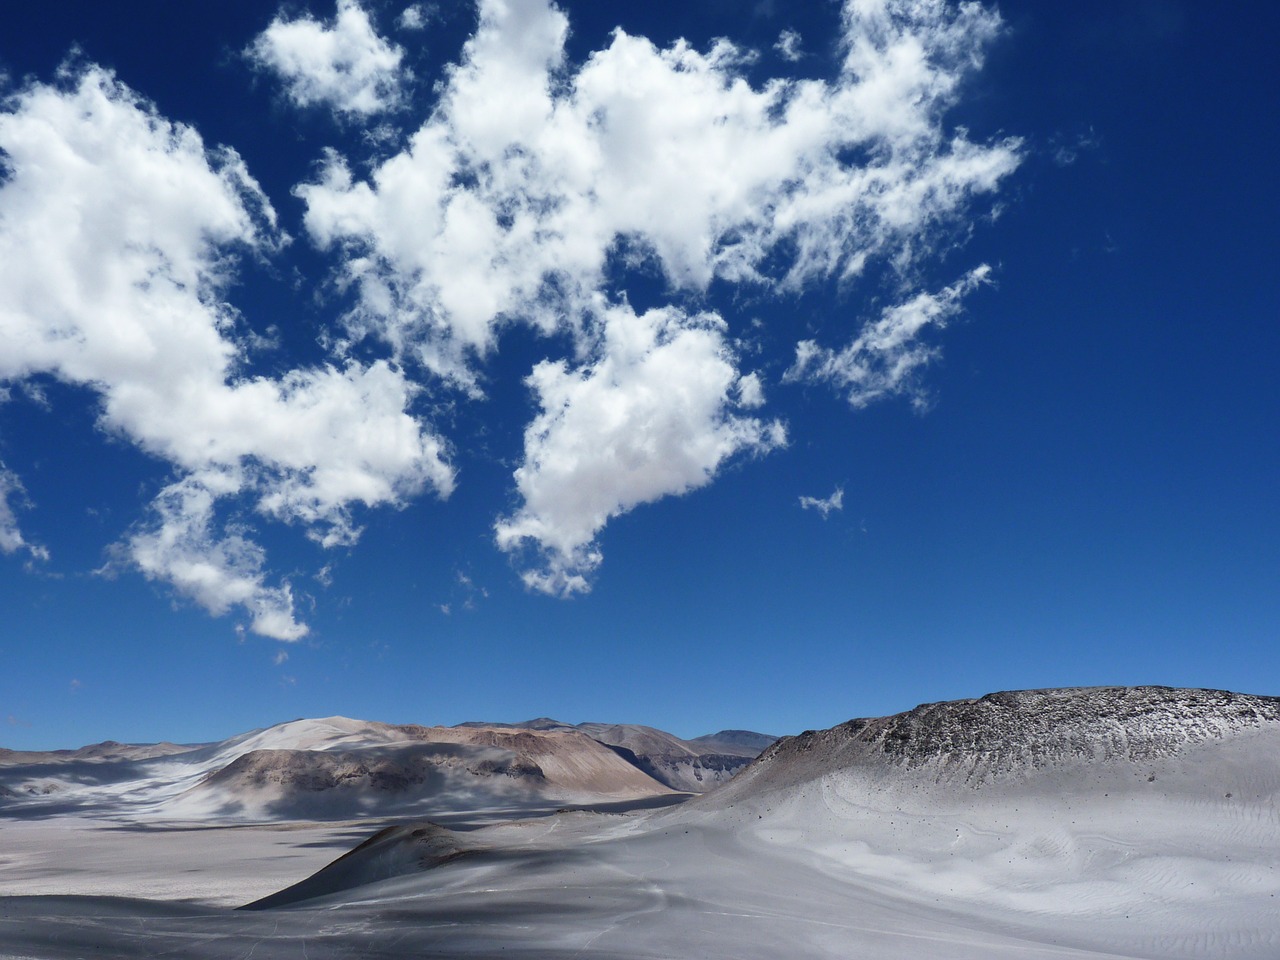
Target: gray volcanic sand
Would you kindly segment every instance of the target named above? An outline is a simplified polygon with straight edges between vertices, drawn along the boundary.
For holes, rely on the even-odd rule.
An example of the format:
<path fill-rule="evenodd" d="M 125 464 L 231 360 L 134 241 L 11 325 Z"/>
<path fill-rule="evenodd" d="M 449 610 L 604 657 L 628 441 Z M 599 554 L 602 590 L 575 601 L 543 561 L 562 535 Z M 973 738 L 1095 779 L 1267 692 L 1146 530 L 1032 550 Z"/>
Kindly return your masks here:
<path fill-rule="evenodd" d="M 0 821 L 0 896 L 45 895 L 103 896 L 152 899 L 232 907 L 274 892 L 317 870 L 364 840 L 374 828 L 364 822 L 225 826 L 133 824 L 71 817 L 26 821 Z"/>
<path fill-rule="evenodd" d="M 1027 692 L 939 705 L 783 740 L 727 785 L 680 805 L 624 813 L 572 812 L 457 830 L 408 823 L 349 850 L 381 824 L 282 825 L 196 830 L 153 824 L 147 829 L 66 817 L 0 823 L 0 892 L 61 894 L 0 897 L 0 954 L 9 957 L 231 957 L 274 958 L 405 957 L 647 958 L 946 960 L 1277 960 L 1280 950 L 1280 702 L 1208 691 L 1114 690 Z M 248 911 L 228 909 L 278 892 Z"/>
<path fill-rule="evenodd" d="M 830 876 L 810 853 L 769 847 L 723 829 L 675 824 L 653 830 L 635 818 L 575 814 L 484 830 L 495 852 L 457 859 L 432 870 L 337 890 L 292 908 L 236 912 L 198 904 L 98 896 L 0 898 L 0 940 L 6 955 L 58 958 L 90 955 L 287 958 L 412 956 L 641 957 L 719 956 L 729 958 L 935 956 L 944 945 L 948 957 L 1078 957 L 1095 955 L 1004 934 L 948 910 L 898 900 L 890 889 L 851 888 Z M 176 832 L 188 855 L 218 862 L 219 831 Z M 237 881 L 229 858 L 203 871 L 206 890 L 224 900 Z M 120 894 L 148 886 L 137 869 L 118 884 Z M 128 843 L 114 833 L 95 841 L 101 853 Z"/>

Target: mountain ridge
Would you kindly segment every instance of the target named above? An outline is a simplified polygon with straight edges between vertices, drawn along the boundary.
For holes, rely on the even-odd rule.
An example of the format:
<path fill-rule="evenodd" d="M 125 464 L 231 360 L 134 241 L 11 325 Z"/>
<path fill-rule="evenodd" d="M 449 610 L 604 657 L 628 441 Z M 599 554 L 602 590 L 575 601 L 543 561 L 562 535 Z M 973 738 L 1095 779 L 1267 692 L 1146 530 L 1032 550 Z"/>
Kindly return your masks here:
<path fill-rule="evenodd" d="M 607 746 L 648 775 L 673 790 L 698 794 L 706 792 L 729 780 L 745 767 L 766 747 L 777 739 L 770 735 L 741 730 L 729 730 L 685 740 L 665 731 L 647 725 L 588 722 L 570 725 L 545 716 L 527 721 L 495 725 L 520 729 L 579 731 Z M 480 722 L 470 721 L 456 726 L 463 727 L 483 726 Z"/>
<path fill-rule="evenodd" d="M 293 719 L 210 743 L 130 745 L 109 741 L 72 750 L 29 752 L 0 750 L 0 814 L 10 816 L 48 815 L 54 811 L 95 816 L 250 821 L 443 814 L 469 809 L 524 811 L 570 805 L 628 802 L 703 791 L 731 777 L 749 758 L 710 755 L 657 728 L 612 724 L 567 725 L 544 717 L 518 725 L 471 722 L 451 727 L 385 723 L 338 716 Z M 607 740 L 632 743 L 642 748 L 640 755 Z"/>
<path fill-rule="evenodd" d="M 1148 685 L 1047 688 L 994 692 L 975 698 L 925 703 L 898 714 L 876 718 L 856 718 L 825 731 L 810 731 L 780 740 L 762 753 L 770 756 L 786 750 L 805 749 L 809 740 L 840 735 L 869 744 L 878 744 L 886 755 L 910 765 L 951 754 L 964 753 L 985 757 L 997 765 L 1016 757 L 1040 764 L 1065 755 L 1096 756 L 1101 748 L 1102 758 L 1123 754 L 1140 758 L 1167 754 L 1181 744 L 1206 740 L 1230 730 L 1280 720 L 1280 698 L 1219 690 Z"/>
<path fill-rule="evenodd" d="M 1150 686 L 1049 688 L 997 692 L 974 698 L 924 704 L 888 717 L 856 718 L 825 730 L 813 730 L 779 740 L 714 796 L 695 800 L 694 806 L 730 804 L 769 792 L 791 792 L 806 784 L 812 789 L 870 796 L 896 796 L 904 806 L 927 805 L 930 797 L 957 801 L 977 791 L 1055 789 L 1071 794 L 1099 784 L 1127 790 L 1131 781 L 1154 789 L 1176 780 L 1180 788 L 1212 796 L 1215 787 L 1201 783 L 1210 758 L 1221 770 L 1214 776 L 1260 796 L 1280 782 L 1280 760 L 1264 769 L 1245 769 L 1233 758 L 1237 743 L 1258 736 L 1280 740 L 1280 698 L 1217 690 Z M 1250 785 L 1261 780 L 1261 794 Z"/>

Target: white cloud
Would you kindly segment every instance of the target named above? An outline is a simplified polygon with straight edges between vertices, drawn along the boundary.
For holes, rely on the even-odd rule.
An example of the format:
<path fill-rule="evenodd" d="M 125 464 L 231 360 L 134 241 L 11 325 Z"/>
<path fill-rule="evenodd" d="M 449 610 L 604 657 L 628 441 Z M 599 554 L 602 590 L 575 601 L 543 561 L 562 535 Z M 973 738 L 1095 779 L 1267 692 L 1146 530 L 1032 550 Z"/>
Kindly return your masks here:
<path fill-rule="evenodd" d="M 927 402 L 918 382 L 918 371 L 937 356 L 938 350 L 920 338 L 928 328 L 940 328 L 961 310 L 961 301 L 966 294 L 989 281 L 990 268 L 983 264 L 937 294 L 921 292 L 906 302 L 887 308 L 875 323 L 868 323 L 851 343 L 837 351 L 823 347 L 810 339 L 797 344 L 795 363 L 786 373 L 787 380 L 829 381 L 846 394 L 851 407 L 860 408 L 885 397 L 897 394 L 908 394 L 918 408 Z"/>
<path fill-rule="evenodd" d="M 606 310 L 604 341 L 596 362 L 572 370 L 564 361 L 539 363 L 528 378 L 542 409 L 525 432 L 525 462 L 514 474 L 524 504 L 513 516 L 500 521 L 496 528 L 499 545 L 510 551 L 529 541 L 540 549 L 542 564 L 524 573 L 524 582 L 538 590 L 565 595 L 588 589 L 588 576 L 602 558 L 595 538 L 608 520 L 640 504 L 707 485 L 726 459 L 742 452 L 762 453 L 786 443 L 783 426 L 740 415 L 732 398 L 742 379 L 726 346 L 722 321 L 715 315 L 688 316 L 671 307 L 638 315 L 623 305 Z"/>
<path fill-rule="evenodd" d="M 804 509 L 813 509 L 818 511 L 825 521 L 832 512 L 843 510 L 843 499 L 844 491 L 842 487 L 837 487 L 831 495 L 826 498 L 817 498 L 803 495 L 799 497 L 800 506 Z"/>
<path fill-rule="evenodd" d="M 741 369 L 727 321 L 700 306 L 713 283 L 750 286 L 752 296 L 787 295 L 821 282 L 855 283 L 875 264 L 910 290 L 919 265 L 947 243 L 1020 161 L 1016 139 L 979 142 L 944 119 L 1000 24 L 994 11 L 936 0 L 846 0 L 840 63 L 826 79 L 747 81 L 754 53 L 722 40 L 702 52 L 681 41 L 665 49 L 621 31 L 578 65 L 566 60 L 567 16 L 546 0 L 479 0 L 479 27 L 445 75 L 430 113 L 401 152 L 372 164 L 330 152 L 315 179 L 297 186 L 311 242 L 332 253 L 356 304 L 332 339 L 331 362 L 269 378 L 246 374 L 246 344 L 263 341 L 223 299 L 240 261 L 270 255 L 287 242 L 269 202 L 233 150 L 208 150 L 194 129 L 167 121 L 104 70 L 92 66 L 53 85 L 32 84 L 8 101 L 0 118 L 5 174 L 0 202 L 0 383 L 45 374 L 98 392 L 101 428 L 142 448 L 174 473 L 119 551 L 130 563 L 215 613 L 244 609 L 257 632 L 287 640 L 303 635 L 289 583 L 273 580 L 247 518 L 293 522 L 326 548 L 356 541 L 360 507 L 398 506 L 428 487 L 446 496 L 455 482 L 443 441 L 411 413 L 424 372 L 480 397 L 484 362 L 512 323 L 567 337 L 569 356 L 538 363 L 527 378 L 540 410 L 526 431 L 513 509 L 494 526 L 501 548 L 536 558 L 524 575 L 530 586 L 564 595 L 587 588 L 607 521 L 640 505 L 706 485 L 735 455 L 764 453 L 786 442 L 782 423 L 766 417 L 762 375 Z M 339 0 L 333 21 L 278 16 L 247 51 L 258 66 L 279 73 L 292 100 L 363 117 L 401 105 L 402 51 L 379 36 L 358 0 Z M 804 340 L 789 375 L 834 382 L 856 406 L 915 389 L 915 373 L 934 355 L 919 334 L 944 324 L 986 268 L 939 293 L 910 295 L 838 351 Z M 636 315 L 626 287 L 640 263 L 664 302 Z M 11 481 L 0 497 L 0 529 L 17 538 Z M 390 359 L 374 361 L 352 347 L 362 338 L 389 349 Z M 409 30 L 429 12 L 415 4 L 400 19 Z"/>
<path fill-rule="evenodd" d="M 260 514 L 303 525 L 322 544 L 352 543 L 357 534 L 350 512 L 352 505 L 399 504 L 428 485 L 446 496 L 454 481 L 440 441 L 406 411 L 417 389 L 386 361 L 295 370 L 275 379 L 241 376 L 240 318 L 222 298 L 239 254 L 267 255 L 283 243 L 272 208 L 234 151 L 207 150 L 195 130 L 166 121 L 107 72 L 92 66 L 56 85 L 33 84 L 14 98 L 0 118 L 0 141 L 9 173 L 0 190 L 0 373 L 3 382 L 45 373 L 100 394 L 100 426 L 171 465 L 179 477 L 158 499 L 144 528 L 128 540 L 126 554 L 146 575 L 166 581 L 214 613 L 243 606 L 260 634 L 293 640 L 305 630 L 293 617 L 289 588 L 267 586 L 260 551 L 241 529 L 219 529 L 215 500 L 250 497 Z"/>
<path fill-rule="evenodd" d="M 379 36 L 358 0 L 338 0 L 335 19 L 325 24 L 306 15 L 290 21 L 278 15 L 245 53 L 259 68 L 274 71 L 284 81 L 289 98 L 300 107 L 328 105 L 341 114 L 364 117 L 399 107 L 402 97 L 402 49 Z M 416 9 L 421 27 L 421 10 L 412 6 L 402 14 L 402 26 L 413 19 L 409 12 Z"/>
<path fill-rule="evenodd" d="M 19 478 L 0 461 L 0 553 L 9 554 L 25 551 L 37 560 L 48 560 L 49 554 L 46 548 L 37 544 L 33 544 L 26 540 L 20 530 L 14 510 L 14 504 L 25 504 L 25 490 Z"/>
<path fill-rule="evenodd" d="M 561 594 L 583 589 L 600 556 L 595 537 L 611 515 L 709 481 L 724 456 L 741 447 L 768 448 L 764 439 L 731 441 L 704 456 L 689 453 L 727 426 L 754 423 L 722 413 L 733 395 L 746 408 L 764 401 L 759 378 L 738 379 L 710 327 L 683 326 L 683 303 L 701 296 L 716 279 L 769 291 L 796 291 L 822 279 L 854 280 L 876 259 L 905 278 L 962 224 L 976 196 L 993 191 L 1020 161 L 1018 140 L 979 143 L 943 124 L 943 116 L 999 27 L 998 15 L 973 3 L 954 8 L 941 0 L 849 0 L 844 7 L 843 63 L 830 80 L 774 80 L 753 88 L 741 73 L 754 54 L 723 40 L 701 53 L 682 41 L 664 50 L 622 31 L 577 67 L 565 61 L 568 17 L 545 0 L 480 0 L 478 29 L 447 76 L 435 108 L 404 150 L 358 178 L 345 158 L 330 153 L 320 177 L 297 188 L 313 243 L 340 254 L 342 278 L 358 292 L 359 305 L 346 320 L 350 338 L 374 337 L 391 345 L 396 354 L 479 396 L 478 362 L 494 349 L 502 326 L 517 322 L 574 335 L 579 366 L 547 360 L 530 377 L 543 409 L 526 433 L 525 462 L 515 475 L 523 505 L 496 528 L 505 549 L 530 541 L 546 551 L 546 565 L 529 582 Z M 641 425 L 662 442 L 626 444 L 587 398 L 598 396 L 638 420 L 644 394 L 631 391 L 669 355 L 661 346 L 645 361 L 613 352 L 618 331 L 657 323 L 674 342 L 716 340 L 717 374 L 708 389 L 697 381 L 707 370 L 696 362 L 667 371 L 669 395 L 696 394 L 703 406 L 683 421 L 664 407 Z M 626 290 L 608 277 L 625 249 L 660 271 L 669 289 L 670 309 L 627 322 Z M 899 388 L 892 370 L 864 375 L 855 395 L 867 400 Z M 832 359 L 827 377 L 859 367 L 856 350 L 844 366 Z M 876 340 L 862 351 L 886 362 L 892 349 Z M 925 355 L 906 351 L 893 358 L 919 361 Z"/>
<path fill-rule="evenodd" d="M 295 620 L 292 588 L 286 583 L 278 587 L 267 587 L 263 570 L 265 552 L 235 527 L 214 530 L 214 505 L 218 495 L 235 486 L 236 478 L 211 476 L 182 480 L 164 489 L 152 507 L 158 520 L 148 528 L 131 535 L 128 545 L 131 560 L 148 576 L 164 580 L 217 616 L 225 613 L 235 604 L 250 612 L 252 631 L 279 640 L 297 640 L 307 633 L 306 627 Z"/>
<path fill-rule="evenodd" d="M 778 39 L 774 45 L 775 49 L 783 59 L 789 62 L 799 62 L 805 55 L 800 48 L 802 40 L 801 36 L 798 32 L 791 29 L 783 29 L 780 34 Z"/>
<path fill-rule="evenodd" d="M 752 372 L 740 377 L 736 383 L 737 401 L 742 408 L 753 409 L 763 406 L 765 402 L 763 387 L 759 374 Z"/>
<path fill-rule="evenodd" d="M 19 529 L 10 499 L 22 495 L 22 486 L 15 474 L 0 465 L 0 552 L 11 554 L 25 547 L 25 541 Z"/>
<path fill-rule="evenodd" d="M 542 0 L 481 0 L 479 28 L 449 76 L 436 108 L 405 150 L 357 181 L 344 158 L 331 154 L 321 177 L 296 189 L 307 205 L 306 228 L 318 246 L 343 250 L 345 278 L 361 292 L 361 307 L 349 318 L 352 336 L 377 335 L 434 370 L 474 389 L 476 379 L 467 361 L 491 350 L 499 325 L 518 320 L 545 329 L 582 329 L 607 283 L 604 270 L 621 239 L 650 254 L 676 292 L 702 292 L 714 277 L 793 289 L 824 276 L 854 277 L 872 257 L 891 258 L 903 271 L 932 251 L 934 235 L 1017 166 L 1020 145 L 1011 139 L 984 146 L 945 129 L 940 118 L 999 25 L 997 15 L 972 5 L 955 10 L 940 2 L 850 3 L 846 9 L 846 59 L 840 74 L 828 82 L 776 80 L 753 89 L 738 72 L 749 53 L 721 40 L 703 54 L 681 42 L 666 50 L 620 31 L 577 70 L 563 60 L 568 18 Z"/>
<path fill-rule="evenodd" d="M 400 29 L 408 31 L 415 31 L 424 29 L 427 24 L 438 11 L 435 5 L 412 4 L 404 9 L 397 21 L 397 25 Z"/>

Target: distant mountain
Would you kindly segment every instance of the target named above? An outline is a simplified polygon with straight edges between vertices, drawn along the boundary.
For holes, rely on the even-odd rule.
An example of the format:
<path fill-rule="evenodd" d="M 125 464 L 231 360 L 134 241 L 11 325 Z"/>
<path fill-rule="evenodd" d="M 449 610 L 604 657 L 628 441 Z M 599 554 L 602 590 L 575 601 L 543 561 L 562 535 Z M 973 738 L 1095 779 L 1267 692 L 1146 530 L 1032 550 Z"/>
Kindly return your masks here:
<path fill-rule="evenodd" d="M 687 742 L 651 726 L 587 723 L 574 726 L 545 717 L 517 724 L 465 723 L 452 728 L 386 724 L 335 716 L 291 721 L 210 744 L 124 744 L 108 741 L 73 750 L 30 752 L 0 750 L 0 815 L 21 816 L 72 813 L 96 816 L 253 821 L 440 814 L 479 809 L 518 811 L 634 800 L 677 793 L 702 793 L 732 778 L 771 738 L 736 730 Z"/>
<path fill-rule="evenodd" d="M 182 748 L 152 756 L 147 748 L 134 751 L 116 746 L 32 754 L 10 753 L 0 761 L 0 815 L 25 816 L 65 813 L 159 819 L 257 821 L 300 819 L 328 820 L 365 816 L 438 815 L 461 810 L 519 811 L 632 800 L 669 794 L 673 791 L 606 746 L 577 730 L 533 730 L 479 726 L 457 728 L 398 725 L 334 717 L 288 722 L 212 744 Z"/>
<path fill-rule="evenodd" d="M 704 751 L 727 755 L 736 755 L 754 758 L 775 742 L 778 738 L 774 736 L 743 730 L 725 730 L 717 733 L 700 736 L 686 742 Z"/>
<path fill-rule="evenodd" d="M 484 727 L 516 729 L 525 729 L 545 731 L 568 731 L 577 730 L 575 726 L 549 718 L 544 717 L 526 721 L 513 723 L 478 721 L 467 721 L 455 725 L 461 728 Z"/>
<path fill-rule="evenodd" d="M 16 751 L 0 747 L 0 767 L 26 765 L 38 763 L 84 760 L 132 760 L 166 756 L 191 750 L 194 746 L 166 742 L 147 744 L 125 744 L 110 740 L 85 746 L 73 750 L 69 749 L 49 751 Z"/>
<path fill-rule="evenodd" d="M 513 724 L 491 724 L 487 726 L 550 731 L 578 731 L 611 748 L 621 757 L 649 776 L 673 790 L 692 793 L 704 793 L 732 778 L 763 750 L 775 741 L 775 737 L 748 731 L 732 730 L 703 736 L 687 741 L 659 729 L 642 725 L 589 722 L 571 725 L 545 717 Z M 463 728 L 486 725 L 469 721 L 458 726 Z"/>

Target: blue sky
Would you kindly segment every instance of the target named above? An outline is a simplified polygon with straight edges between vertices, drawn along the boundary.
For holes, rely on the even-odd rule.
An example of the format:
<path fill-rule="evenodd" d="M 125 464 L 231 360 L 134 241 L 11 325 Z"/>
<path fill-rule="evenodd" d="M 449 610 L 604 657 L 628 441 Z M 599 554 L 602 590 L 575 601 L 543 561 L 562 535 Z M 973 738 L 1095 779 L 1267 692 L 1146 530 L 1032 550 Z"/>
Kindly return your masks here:
<path fill-rule="evenodd" d="M 650 723 L 688 737 L 730 726 L 782 734 L 1004 688 L 1154 682 L 1275 694 L 1280 663 L 1280 319 L 1275 12 L 1263 4 L 1225 8 L 1174 0 L 962 8 L 935 2 L 613 4 L 343 2 L 58 4 L 56 11 L 7 12 L 0 48 L 6 95 L 0 130 L 0 744 L 67 747 L 98 739 L 204 741 L 294 717 L 341 714 L 406 723 L 555 718 Z"/>

